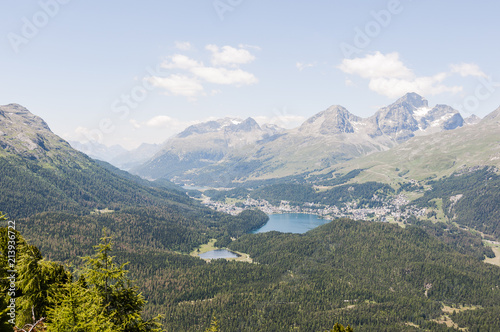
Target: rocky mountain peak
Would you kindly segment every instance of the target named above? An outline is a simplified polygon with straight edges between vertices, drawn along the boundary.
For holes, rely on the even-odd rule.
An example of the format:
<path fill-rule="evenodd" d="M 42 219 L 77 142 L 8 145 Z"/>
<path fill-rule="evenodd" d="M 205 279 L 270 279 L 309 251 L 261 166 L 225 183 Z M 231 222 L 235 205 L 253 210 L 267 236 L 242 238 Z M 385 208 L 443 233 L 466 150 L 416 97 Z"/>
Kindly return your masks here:
<path fill-rule="evenodd" d="M 48 152 L 51 152 L 51 159 L 61 151 L 68 151 L 73 152 L 69 144 L 65 141 L 53 133 L 45 121 L 39 117 L 33 114 L 26 108 L 18 104 L 8 104 L 10 105 L 0 106 L 0 147 L 4 152 L 11 153 L 23 156 L 29 159 L 48 159 Z"/>
<path fill-rule="evenodd" d="M 26 126 L 31 128 L 31 130 L 39 130 L 50 131 L 50 129 L 46 122 L 41 118 L 33 114 L 26 108 L 18 104 L 13 103 L 4 106 L 0 106 L 0 116 L 2 116 L 2 122 L 6 120 L 6 124 L 10 123 L 12 127 L 13 126 Z"/>
<path fill-rule="evenodd" d="M 370 119 L 376 129 L 372 136 L 381 136 L 386 135 L 399 142 L 404 141 L 415 135 L 412 133 L 419 129 L 419 124 L 413 115 L 415 110 L 423 107 L 427 107 L 427 101 L 422 99 L 416 94 L 407 94 L 392 104 L 377 111 Z"/>
<path fill-rule="evenodd" d="M 362 119 L 352 114 L 346 109 L 343 107 L 338 105 L 334 105 L 310 118 L 303 123 L 299 129 L 300 132 L 307 133 L 319 133 L 323 135 L 345 133 L 354 133 L 354 128 L 351 121 L 356 122 Z"/>
<path fill-rule="evenodd" d="M 428 107 L 428 101 L 424 98 L 416 93 L 412 92 L 406 94 L 391 105 L 388 107 L 395 106 L 401 106 L 409 109 L 414 108 Z"/>
<path fill-rule="evenodd" d="M 392 104 L 379 110 L 370 120 L 374 126 L 375 130 L 372 137 L 385 135 L 400 143 L 416 135 L 426 134 L 443 130 L 450 130 L 463 126 L 464 120 L 458 111 L 447 105 L 437 105 L 432 108 L 428 106 L 428 100 L 415 93 L 408 93 Z"/>
<path fill-rule="evenodd" d="M 464 126 L 464 121 L 462 117 L 458 111 L 449 106 L 445 105 L 440 105 L 438 104 L 428 112 L 425 116 L 420 119 L 418 119 L 420 124 L 420 128 L 424 129 L 430 126 L 440 128 L 444 130 L 451 130 L 460 127 Z"/>
<path fill-rule="evenodd" d="M 214 120 L 192 125 L 188 127 L 183 131 L 176 136 L 176 137 L 180 138 L 184 138 L 192 135 L 199 134 L 203 134 L 211 132 L 217 132 L 224 124 L 223 120 L 227 120 L 226 119 L 222 119 L 220 120 L 214 121 Z"/>
<path fill-rule="evenodd" d="M 275 124 L 264 124 L 260 127 L 269 134 L 275 134 L 280 133 L 284 131 L 286 131 L 286 129 L 279 126 Z"/>
<path fill-rule="evenodd" d="M 226 117 L 221 119 L 209 121 L 193 125 L 190 126 L 176 136 L 176 137 L 180 138 L 184 138 L 196 134 L 200 134 L 215 133 L 221 131 L 226 133 L 237 132 L 248 132 L 256 130 L 261 131 L 261 129 L 257 122 L 252 118 L 250 117 L 244 120 L 237 118 Z"/>
<path fill-rule="evenodd" d="M 481 120 L 481 118 L 474 114 L 473 114 L 468 117 L 464 119 L 464 124 L 467 125 L 473 125 L 479 123 Z"/>
<path fill-rule="evenodd" d="M 248 132 L 256 130 L 261 130 L 261 128 L 258 124 L 253 118 L 250 117 L 248 118 L 242 122 L 237 124 L 234 124 L 228 128 L 232 129 L 230 130 Z"/>

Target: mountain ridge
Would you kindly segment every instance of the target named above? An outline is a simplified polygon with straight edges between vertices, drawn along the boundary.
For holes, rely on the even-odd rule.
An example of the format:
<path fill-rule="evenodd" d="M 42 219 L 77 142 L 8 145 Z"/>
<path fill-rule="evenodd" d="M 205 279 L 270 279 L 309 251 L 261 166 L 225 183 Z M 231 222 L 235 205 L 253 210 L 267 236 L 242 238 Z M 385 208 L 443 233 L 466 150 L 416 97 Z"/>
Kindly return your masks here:
<path fill-rule="evenodd" d="M 389 150 L 342 163 L 333 168 L 338 172 L 345 173 L 355 169 L 364 169 L 352 182 L 376 181 L 387 183 L 392 183 L 411 179 L 420 180 L 448 176 L 457 171 L 477 166 L 492 166 L 500 168 L 500 117 L 500 107 L 486 116 L 478 123 L 451 130 L 439 132 L 426 136 L 417 136 Z"/>
<path fill-rule="evenodd" d="M 238 124 L 229 123 L 235 119 L 227 118 L 191 126 L 163 144 L 163 149 L 143 165 L 130 170 L 134 173 L 147 178 L 166 178 L 182 183 L 195 183 L 208 186 L 215 178 L 222 187 L 231 183 L 272 177 L 276 178 L 317 171 L 351 159 L 392 148 L 415 136 L 425 136 L 436 132 L 453 130 L 464 126 L 464 120 L 458 111 L 447 105 L 437 105 L 431 108 L 426 99 L 415 93 L 408 93 L 389 105 L 380 109 L 373 115 L 367 118 L 356 116 L 340 105 L 334 105 L 310 117 L 299 127 L 262 135 L 262 129 L 256 122 L 251 126 L 252 140 L 242 134 L 228 145 L 228 137 L 235 134 Z M 214 174 L 225 173 L 224 180 L 219 181 Z M 215 132 L 225 132 L 216 137 Z"/>

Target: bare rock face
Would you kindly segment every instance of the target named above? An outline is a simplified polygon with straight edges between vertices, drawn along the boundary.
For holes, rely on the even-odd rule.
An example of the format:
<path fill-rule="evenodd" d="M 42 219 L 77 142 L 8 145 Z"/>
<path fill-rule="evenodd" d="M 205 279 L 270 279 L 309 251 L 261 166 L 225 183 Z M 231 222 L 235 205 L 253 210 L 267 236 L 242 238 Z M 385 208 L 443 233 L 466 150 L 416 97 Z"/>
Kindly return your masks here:
<path fill-rule="evenodd" d="M 18 104 L 11 104 L 4 106 L 0 106 L 0 116 L 3 116 L 2 122 L 5 121 L 10 122 L 18 127 L 23 125 L 32 128 L 32 130 L 43 131 L 50 131 L 49 127 L 45 121 L 39 117 L 34 115 L 24 107 Z"/>
<path fill-rule="evenodd" d="M 386 135 L 394 139 L 397 143 L 401 143 L 417 135 L 424 135 L 440 131 L 455 129 L 464 125 L 464 120 L 458 111 L 446 105 L 437 105 L 432 108 L 428 106 L 428 101 L 422 97 L 415 93 L 408 93 L 394 103 L 381 109 L 370 119 L 374 125 L 376 131 L 371 134 L 373 137 Z"/>
<path fill-rule="evenodd" d="M 315 115 L 304 122 L 299 129 L 300 132 L 318 133 L 323 135 L 327 135 L 345 133 L 354 133 L 355 129 L 351 121 L 357 122 L 362 119 L 350 113 L 348 110 L 341 106 L 335 105 Z"/>
<path fill-rule="evenodd" d="M 33 114 L 23 106 L 16 104 L 8 104 L 10 105 L 0 106 L 0 127 L 1 131 L 0 138 L 0 147 L 7 153 L 11 152 L 25 157 L 29 159 L 43 159 L 49 157 L 50 153 L 63 149 L 72 150 L 67 142 L 51 132 L 50 128 L 44 120 Z"/>
<path fill-rule="evenodd" d="M 421 108 L 428 108 L 428 101 L 415 93 L 408 93 L 394 103 L 377 111 L 375 115 L 370 118 L 371 122 L 374 124 L 375 132 L 371 133 L 372 137 L 387 135 L 399 143 L 413 137 L 415 131 L 419 130 L 419 124 L 413 115 L 414 111 Z"/>

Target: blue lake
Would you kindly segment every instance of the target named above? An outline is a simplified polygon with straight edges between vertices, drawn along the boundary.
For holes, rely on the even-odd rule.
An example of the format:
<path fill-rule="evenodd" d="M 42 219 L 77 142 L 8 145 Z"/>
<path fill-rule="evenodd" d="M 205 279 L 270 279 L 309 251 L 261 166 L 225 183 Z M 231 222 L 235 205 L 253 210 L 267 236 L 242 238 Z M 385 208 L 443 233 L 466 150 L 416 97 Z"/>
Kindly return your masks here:
<path fill-rule="evenodd" d="M 235 258 L 240 256 L 230 251 L 223 249 L 217 249 L 215 250 L 209 251 L 198 255 L 200 258 L 205 259 L 216 259 Z"/>
<path fill-rule="evenodd" d="M 265 225 L 251 233 L 260 233 L 272 231 L 278 231 L 284 233 L 304 233 L 310 230 L 327 223 L 331 220 L 321 219 L 316 215 L 300 213 L 287 213 L 283 214 L 275 214 L 269 215 L 269 221 Z"/>

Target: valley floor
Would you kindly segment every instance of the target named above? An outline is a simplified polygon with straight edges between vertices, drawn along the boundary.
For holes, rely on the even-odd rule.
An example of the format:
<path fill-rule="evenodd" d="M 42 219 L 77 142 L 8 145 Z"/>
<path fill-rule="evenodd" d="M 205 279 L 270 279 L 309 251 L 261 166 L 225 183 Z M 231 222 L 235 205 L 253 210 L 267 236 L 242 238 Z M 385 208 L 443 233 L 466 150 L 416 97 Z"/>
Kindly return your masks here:
<path fill-rule="evenodd" d="M 291 205 L 288 201 L 282 200 L 279 206 L 273 205 L 266 200 L 248 198 L 242 202 L 245 207 L 243 208 L 235 205 L 236 201 L 232 200 L 226 200 L 226 202 L 214 201 L 207 197 L 203 198 L 202 203 L 215 210 L 231 214 L 236 215 L 248 208 L 256 208 L 267 214 L 296 213 L 305 213 L 317 215 L 324 219 L 351 218 L 357 220 L 368 220 L 386 222 L 393 222 L 402 225 L 401 221 L 406 219 L 411 216 L 420 217 L 424 216 L 427 212 L 426 208 L 420 209 L 414 206 L 406 206 L 403 210 L 402 207 L 410 201 L 405 194 L 400 194 L 383 203 L 383 207 L 369 208 L 361 208 L 357 207 L 356 202 L 348 202 L 342 207 L 323 205 L 312 202 L 305 202 L 300 206 Z"/>

